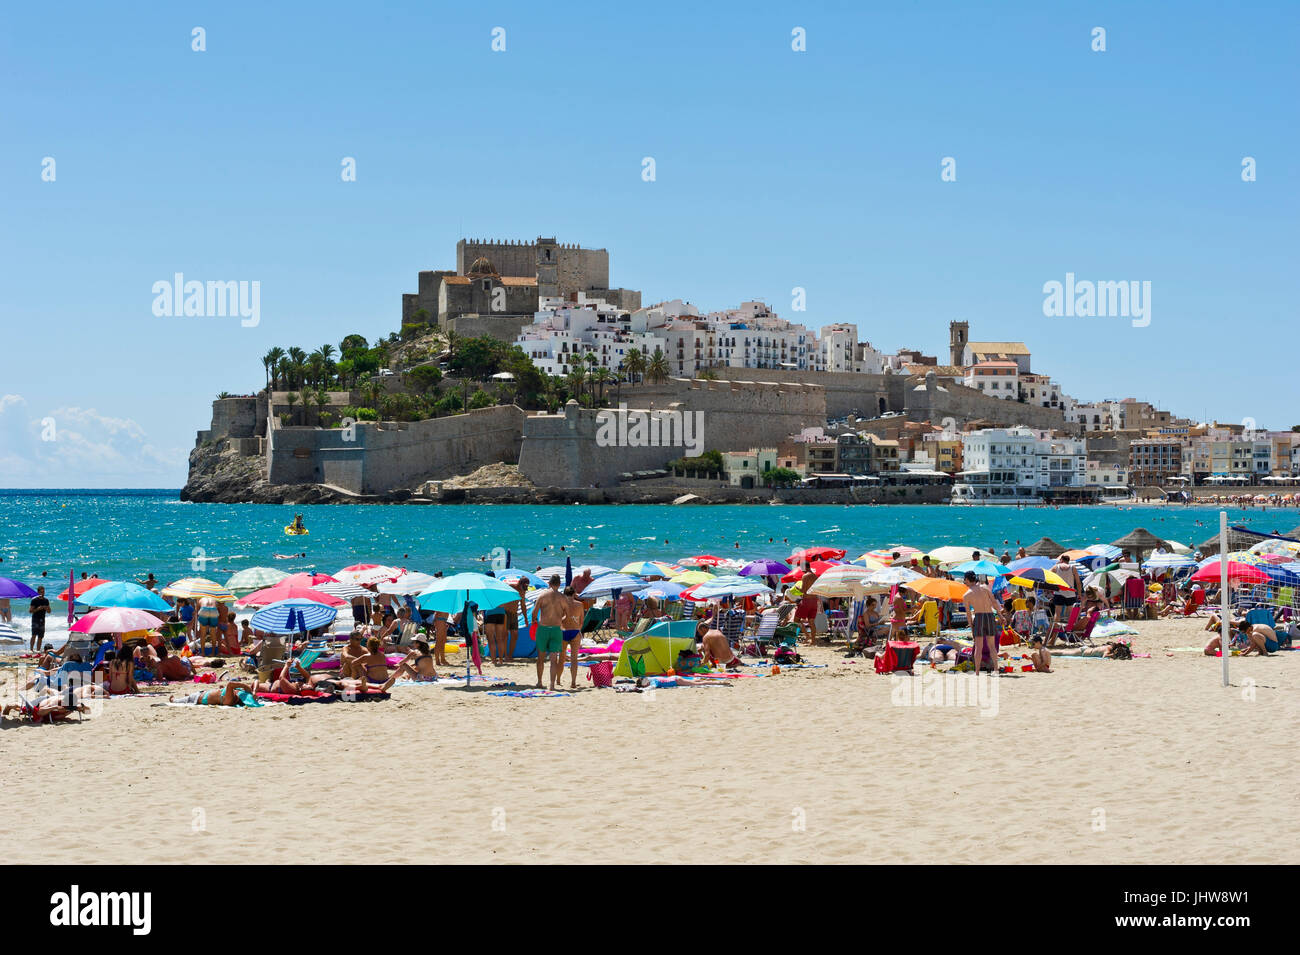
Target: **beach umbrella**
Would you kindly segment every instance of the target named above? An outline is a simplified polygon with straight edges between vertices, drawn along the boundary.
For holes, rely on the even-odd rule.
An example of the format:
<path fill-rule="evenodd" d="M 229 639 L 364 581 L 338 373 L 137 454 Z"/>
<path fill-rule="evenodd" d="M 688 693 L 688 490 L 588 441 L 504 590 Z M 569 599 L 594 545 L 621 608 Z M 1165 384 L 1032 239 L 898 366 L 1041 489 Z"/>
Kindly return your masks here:
<path fill-rule="evenodd" d="M 1091 545 L 1085 549 L 1088 553 L 1101 556 L 1113 561 L 1122 557 L 1123 553 L 1121 549 L 1111 544 L 1098 543 Z"/>
<path fill-rule="evenodd" d="M 808 561 L 835 559 L 841 559 L 846 555 L 846 550 L 828 547 L 811 547 L 795 552 L 788 557 L 786 562 L 792 566 Z"/>
<path fill-rule="evenodd" d="M 898 552 L 900 561 L 909 563 L 913 556 L 922 555 L 923 552 L 915 548 L 903 545 L 879 548 L 868 552 L 857 558 L 854 562 L 869 560 L 878 562 L 883 565 L 888 566 L 894 562 L 893 554 Z"/>
<path fill-rule="evenodd" d="M 468 572 L 441 578 L 417 595 L 416 602 L 421 610 L 454 614 L 462 611 L 467 603 L 474 603 L 483 611 L 493 610 L 519 600 L 519 593 L 512 587 L 497 578 L 478 573 Z"/>
<path fill-rule="evenodd" d="M 69 633 L 124 633 L 158 628 L 162 622 L 154 615 L 144 610 L 131 607 L 109 607 L 88 613 L 76 621 L 69 629 Z"/>
<path fill-rule="evenodd" d="M 0 645 L 7 644 L 22 644 L 26 642 L 23 639 L 12 626 L 4 622 L 0 622 Z"/>
<path fill-rule="evenodd" d="M 36 596 L 36 590 L 21 582 L 10 578 L 0 577 L 0 598 L 10 599 L 17 598 L 28 598 Z"/>
<path fill-rule="evenodd" d="M 1049 537 L 1044 536 L 1026 548 L 1026 556 L 1036 556 L 1059 557 L 1067 548 Z"/>
<path fill-rule="evenodd" d="M 713 599 L 721 597 L 747 597 L 772 592 L 770 587 L 753 577 L 744 577 L 737 575 L 718 576 L 706 582 L 697 585 L 692 589 L 696 599 Z"/>
<path fill-rule="evenodd" d="M 337 616 L 337 611 L 334 607 L 325 605 L 311 599 L 294 598 L 273 602 L 252 614 L 251 625 L 254 630 L 282 635 L 304 633 L 331 624 Z"/>
<path fill-rule="evenodd" d="M 1260 567 L 1232 560 L 1226 561 L 1228 580 L 1247 583 L 1262 583 L 1268 581 L 1269 577 Z M 1192 581 L 1198 582 L 1219 581 L 1221 577 L 1221 569 L 1223 562 L 1216 558 L 1211 561 L 1202 565 L 1191 577 Z"/>
<path fill-rule="evenodd" d="M 853 566 L 837 560 L 817 560 L 809 563 L 808 568 L 816 575 L 821 575 L 834 566 Z M 790 583 L 801 581 L 807 571 L 800 565 L 781 578 L 781 582 Z"/>
<path fill-rule="evenodd" d="M 1117 596 L 1123 591 L 1124 583 L 1129 578 L 1139 576 L 1135 571 L 1120 569 L 1108 569 L 1089 574 L 1082 583 L 1085 588 L 1094 588 L 1111 597 Z"/>
<path fill-rule="evenodd" d="M 1113 547 L 1135 554 L 1140 559 L 1143 553 L 1158 549 L 1168 550 L 1168 543 L 1152 534 L 1144 528 L 1135 528 L 1132 532 L 1111 543 Z"/>
<path fill-rule="evenodd" d="M 653 597 L 671 600 L 680 599 L 686 587 L 669 581 L 654 581 L 646 590 L 641 592 L 641 597 Z"/>
<path fill-rule="evenodd" d="M 948 545 L 933 549 L 928 554 L 932 561 L 944 565 L 960 563 L 965 561 L 987 559 L 996 559 L 995 555 L 990 552 L 975 547 L 955 545 Z"/>
<path fill-rule="evenodd" d="M 713 579 L 714 575 L 702 570 L 698 570 L 685 571 L 670 578 L 671 582 L 689 586 L 706 582 Z"/>
<path fill-rule="evenodd" d="M 1293 559 L 1300 553 L 1300 542 L 1271 538 L 1256 543 L 1249 548 L 1250 553 L 1263 556 L 1274 555 L 1283 556 Z"/>
<path fill-rule="evenodd" d="M 82 592 L 77 598 L 77 602 L 92 607 L 133 607 L 138 609 L 155 610 L 169 613 L 172 608 L 162 597 L 142 586 L 131 582 L 106 582 Z"/>
<path fill-rule="evenodd" d="M 939 578 L 923 577 L 903 583 L 903 587 L 932 598 L 945 601 L 962 601 L 969 589 L 960 582 Z"/>
<path fill-rule="evenodd" d="M 601 576 L 588 585 L 580 594 L 584 599 L 589 598 L 609 596 L 616 592 L 638 592 L 646 589 L 651 585 L 642 578 L 616 573 Z"/>
<path fill-rule="evenodd" d="M 359 563 L 341 569 L 332 576 L 339 582 L 343 582 L 362 586 L 394 581 L 403 573 L 402 569 L 380 564 Z"/>
<path fill-rule="evenodd" d="M 1044 587 L 1069 590 L 1069 583 L 1051 570 L 1039 568 L 1026 568 L 1008 579 L 1007 583 L 1014 586 L 1038 588 Z"/>
<path fill-rule="evenodd" d="M 371 600 L 375 596 L 374 592 L 358 586 L 336 582 L 328 582 L 315 585 L 310 589 L 339 598 L 349 603 L 360 596 Z"/>
<path fill-rule="evenodd" d="M 616 573 L 645 577 L 660 577 L 667 578 L 673 575 L 676 571 L 672 566 L 663 562 L 649 561 L 633 561 L 620 568 Z"/>
<path fill-rule="evenodd" d="M 967 572 L 972 572 L 979 576 L 991 578 L 1015 573 L 1010 567 L 988 559 L 982 559 L 975 561 L 966 561 L 950 568 L 950 572 L 956 575 L 963 575 Z"/>
<path fill-rule="evenodd" d="M 771 559 L 762 559 L 748 562 L 738 570 L 738 576 L 779 576 L 789 573 L 792 568 L 783 562 Z"/>
<path fill-rule="evenodd" d="M 892 566 L 872 570 L 865 579 L 871 583 L 891 586 L 903 584 L 909 581 L 918 579 L 924 576 L 919 572 L 903 566 Z"/>
<path fill-rule="evenodd" d="M 1300 563 L 1294 563 L 1284 564 L 1275 564 L 1259 567 L 1269 578 L 1272 586 L 1279 587 L 1300 587 Z"/>
<path fill-rule="evenodd" d="M 826 597 L 860 597 L 870 593 L 886 592 L 890 589 L 890 585 L 874 582 L 869 579 L 871 574 L 879 572 L 849 564 L 842 564 L 829 569 L 819 576 L 807 591 L 808 595 Z"/>
<path fill-rule="evenodd" d="M 291 586 L 312 587 L 320 584 L 335 583 L 340 583 L 334 576 L 328 574 L 312 572 L 297 572 L 289 575 L 280 582 Z"/>
<path fill-rule="evenodd" d="M 1011 561 L 1007 566 L 1014 573 L 1031 568 L 1042 569 L 1049 569 L 1055 566 L 1056 562 L 1053 558 L 1045 556 L 1033 556 Z"/>
<path fill-rule="evenodd" d="M 70 587 L 58 595 L 57 600 L 67 601 L 71 598 L 78 598 L 91 589 L 109 582 L 96 576 L 92 576 L 86 579 L 74 582 L 72 580 L 72 572 L 70 572 Z"/>
<path fill-rule="evenodd" d="M 1171 539 L 1167 541 L 1169 551 L 1174 554 L 1187 555 L 1191 554 L 1191 548 L 1187 545 Z"/>
<path fill-rule="evenodd" d="M 203 597 L 210 597 L 225 601 L 233 601 L 235 597 L 228 588 L 214 581 L 205 578 L 191 577 L 175 581 L 163 588 L 162 595 L 180 598 L 197 599 Z"/>
<path fill-rule="evenodd" d="M 723 558 L 706 554 L 702 554 L 682 559 L 677 562 L 679 565 L 695 567 L 713 567 L 723 562 Z"/>
<path fill-rule="evenodd" d="M 508 584 L 512 584 L 521 579 L 527 580 L 531 587 L 539 589 L 548 587 L 547 581 L 540 575 L 515 568 L 512 569 L 508 569 L 499 575 L 498 579 Z"/>
<path fill-rule="evenodd" d="M 227 580 L 225 585 L 228 591 L 235 594 L 248 593 L 270 587 L 286 579 L 289 575 L 281 570 L 269 567 L 252 567 L 236 573 Z"/>
<path fill-rule="evenodd" d="M 1197 562 L 1189 556 L 1157 551 L 1148 558 L 1143 564 L 1144 568 L 1150 570 L 1167 570 L 1188 568 L 1197 566 Z"/>
<path fill-rule="evenodd" d="M 291 586 L 283 582 L 272 587 L 254 592 L 235 602 L 237 606 L 257 608 L 288 600 L 308 600 L 332 607 L 339 607 L 347 605 L 348 601 L 312 588 Z"/>
<path fill-rule="evenodd" d="M 414 595 L 420 593 L 432 585 L 439 579 L 430 574 L 409 571 L 399 576 L 395 581 L 380 583 L 377 587 L 377 592 L 393 595 Z"/>

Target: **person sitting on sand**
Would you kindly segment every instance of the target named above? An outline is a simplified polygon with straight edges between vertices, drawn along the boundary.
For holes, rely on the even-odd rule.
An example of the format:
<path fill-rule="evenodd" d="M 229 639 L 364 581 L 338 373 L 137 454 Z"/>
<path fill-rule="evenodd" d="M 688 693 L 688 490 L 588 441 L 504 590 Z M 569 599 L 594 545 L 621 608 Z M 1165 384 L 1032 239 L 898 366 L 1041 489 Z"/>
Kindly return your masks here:
<path fill-rule="evenodd" d="M 110 695 L 120 695 L 137 694 L 139 689 L 134 676 L 134 650 L 124 649 L 116 652 L 110 651 L 105 655 L 105 660 L 108 664 L 108 679 L 106 689 Z"/>
<path fill-rule="evenodd" d="M 732 649 L 725 635 L 718 629 L 709 627 L 707 623 L 702 622 L 697 625 L 696 632 L 696 640 L 701 643 L 701 655 L 703 659 L 716 661 L 716 663 L 725 666 L 728 671 L 738 669 L 744 664 Z"/>
<path fill-rule="evenodd" d="M 1025 655 L 1033 665 L 1036 672 L 1051 672 L 1051 663 L 1052 653 L 1044 644 L 1042 635 L 1033 635 L 1028 638 L 1029 649 Z"/>
<path fill-rule="evenodd" d="M 1252 653 L 1263 656 L 1270 655 L 1279 650 L 1281 645 L 1274 628 L 1264 624 L 1251 624 L 1243 620 L 1235 627 L 1236 633 L 1233 642 L 1240 642 L 1244 644 L 1241 655 L 1246 656 Z M 1206 656 L 1215 656 L 1220 647 L 1220 637 L 1217 633 L 1206 645 L 1204 652 Z"/>
<path fill-rule="evenodd" d="M 362 640 L 370 635 L 368 629 L 357 628 L 353 630 L 349 635 L 347 644 L 339 651 L 340 663 L 340 678 L 356 679 L 360 676 L 357 667 L 357 661 L 365 655 L 365 647 Z"/>
<path fill-rule="evenodd" d="M 255 697 L 261 685 L 255 680 L 250 683 L 234 680 L 230 680 L 213 689 L 196 691 L 180 698 L 169 696 L 169 702 L 196 705 L 219 706 L 242 706 L 242 700 L 238 692 L 242 690 Z"/>
<path fill-rule="evenodd" d="M 377 684 L 382 686 L 388 682 L 390 676 L 386 657 L 382 651 L 382 645 L 379 638 L 372 636 L 366 642 L 366 653 L 356 660 L 357 683 L 359 691 L 363 693 L 367 692 L 371 684 Z"/>
<path fill-rule="evenodd" d="M 193 675 L 193 669 L 189 661 L 179 655 L 171 654 L 164 641 L 157 649 L 158 663 L 155 672 L 156 677 L 163 680 L 173 681 L 190 680 Z"/>
<path fill-rule="evenodd" d="M 1202 630 L 1213 631 L 1217 633 L 1222 629 L 1222 619 L 1217 612 L 1212 612 Z M 1245 622 L 1245 617 L 1237 615 L 1234 611 L 1230 625 L 1233 630 L 1239 628 L 1241 624 Z"/>
<path fill-rule="evenodd" d="M 422 640 L 416 640 L 411 650 L 395 669 L 391 677 L 385 683 L 382 688 L 386 692 L 400 679 L 404 678 L 417 683 L 435 683 L 439 678 L 428 643 Z"/>

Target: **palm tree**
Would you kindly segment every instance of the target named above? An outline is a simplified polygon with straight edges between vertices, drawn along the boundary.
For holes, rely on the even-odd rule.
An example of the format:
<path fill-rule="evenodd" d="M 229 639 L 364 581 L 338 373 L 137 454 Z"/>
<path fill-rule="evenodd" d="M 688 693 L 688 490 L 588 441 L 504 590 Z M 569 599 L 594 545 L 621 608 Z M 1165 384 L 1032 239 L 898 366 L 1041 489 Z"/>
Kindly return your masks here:
<path fill-rule="evenodd" d="M 273 371 L 278 370 L 279 361 L 285 356 L 283 350 L 278 347 L 273 347 L 263 356 L 262 361 L 266 373 L 268 390 L 272 390 L 273 384 Z"/>
<path fill-rule="evenodd" d="M 648 378 L 652 381 L 661 383 L 666 380 L 670 373 L 669 363 L 660 347 L 656 347 L 655 351 L 648 364 L 646 370 Z"/>
<path fill-rule="evenodd" d="M 294 376 L 294 380 L 291 387 L 299 387 L 303 381 L 305 368 L 305 364 L 307 356 L 304 350 L 296 346 L 288 348 L 287 353 L 291 363 L 291 368 Z"/>
<path fill-rule="evenodd" d="M 454 357 L 461 337 L 454 330 L 448 329 L 444 334 L 448 355 L 448 360 Z"/>
<path fill-rule="evenodd" d="M 581 362 L 577 362 L 573 366 L 566 378 L 566 382 L 571 393 L 580 405 L 582 404 L 584 385 L 586 378 L 586 372 Z"/>
<path fill-rule="evenodd" d="M 291 391 L 287 394 L 286 398 L 289 408 L 289 418 L 291 424 L 295 422 L 294 412 L 295 406 L 298 400 L 298 396 L 295 392 Z"/>
<path fill-rule="evenodd" d="M 631 381 L 635 383 L 637 376 L 643 375 L 646 370 L 646 361 L 644 355 L 640 349 L 636 348 L 632 348 L 627 353 L 623 362 L 623 366 L 629 376 Z"/>
<path fill-rule="evenodd" d="M 598 385 L 600 392 L 600 399 L 603 404 L 606 385 L 615 378 L 614 374 L 607 368 L 602 366 L 596 369 L 592 377 L 593 383 L 593 387 Z"/>
<path fill-rule="evenodd" d="M 317 389 L 313 396 L 317 411 L 317 423 L 319 426 L 324 409 L 329 403 L 329 396 L 326 390 L 322 387 Z"/>

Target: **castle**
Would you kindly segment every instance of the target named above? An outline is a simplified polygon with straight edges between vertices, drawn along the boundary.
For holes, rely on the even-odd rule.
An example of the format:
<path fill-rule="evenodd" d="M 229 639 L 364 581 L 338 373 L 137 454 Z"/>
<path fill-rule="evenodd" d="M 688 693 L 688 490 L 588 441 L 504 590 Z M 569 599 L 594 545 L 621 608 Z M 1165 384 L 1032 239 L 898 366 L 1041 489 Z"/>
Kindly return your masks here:
<path fill-rule="evenodd" d="M 420 310 L 443 331 L 453 331 L 465 338 L 486 335 L 512 343 L 547 299 L 575 301 L 580 293 L 630 311 L 641 307 L 640 291 L 609 288 L 609 255 L 606 249 L 589 249 L 539 236 L 534 242 L 461 239 L 456 244 L 456 270 L 420 271 L 416 292 L 402 295 L 401 323 L 411 323 Z"/>

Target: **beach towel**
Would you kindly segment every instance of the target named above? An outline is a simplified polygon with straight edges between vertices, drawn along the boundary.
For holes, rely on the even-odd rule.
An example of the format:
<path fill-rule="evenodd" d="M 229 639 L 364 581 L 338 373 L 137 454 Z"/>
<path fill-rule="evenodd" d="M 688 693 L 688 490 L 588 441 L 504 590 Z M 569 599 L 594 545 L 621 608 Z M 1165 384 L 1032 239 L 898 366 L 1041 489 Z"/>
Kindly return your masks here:
<path fill-rule="evenodd" d="M 538 689 L 510 690 L 489 691 L 489 695 L 501 697 L 528 698 L 546 698 L 571 697 L 571 693 Z"/>

